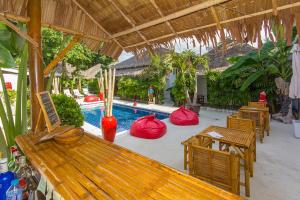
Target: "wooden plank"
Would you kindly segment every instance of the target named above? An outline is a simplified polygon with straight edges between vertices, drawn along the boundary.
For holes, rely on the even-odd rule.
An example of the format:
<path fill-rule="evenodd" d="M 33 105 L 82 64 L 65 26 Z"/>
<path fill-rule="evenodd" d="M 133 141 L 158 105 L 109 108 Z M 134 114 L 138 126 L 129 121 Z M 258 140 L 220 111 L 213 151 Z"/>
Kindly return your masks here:
<path fill-rule="evenodd" d="M 72 48 L 78 41 L 79 41 L 80 37 L 81 36 L 75 35 L 66 47 L 60 52 L 59 53 L 51 63 L 50 62 L 44 70 L 44 76 L 47 76 L 53 69 L 64 57 Z"/>
<path fill-rule="evenodd" d="M 186 199 L 242 199 L 237 196 L 168 167 L 162 164 L 137 154 L 119 146 L 113 144 L 91 135 L 85 134 L 79 142 L 73 145 L 64 146 L 51 141 L 46 142 L 39 145 L 34 145 L 34 141 L 38 139 L 40 135 L 29 134 L 16 137 L 17 144 L 28 158 L 31 164 L 44 175 L 53 186 L 56 191 L 66 199 L 82 199 L 86 198 L 91 199 Z"/>
<path fill-rule="evenodd" d="M 140 25 L 127 30 L 116 33 L 111 36 L 114 38 L 119 37 L 127 34 L 141 30 L 159 24 L 187 15 L 210 7 L 213 6 L 230 1 L 228 0 L 209 0 L 211 1 L 206 1 L 193 6 L 187 8 L 176 12 L 166 16 Z"/>
<path fill-rule="evenodd" d="M 271 13 L 273 12 L 273 9 L 269 9 L 267 10 L 258 12 L 251 14 L 246 15 L 230 19 L 222 21 L 220 21 L 220 25 L 224 24 L 238 21 L 254 17 Z M 194 31 L 199 31 L 199 30 L 208 28 L 213 27 L 218 25 L 217 23 L 213 23 L 207 25 L 189 29 L 183 31 L 177 32 L 177 36 L 178 35 Z M 298 7 L 300 6 L 300 2 L 295 3 L 278 7 L 277 10 L 278 11 L 289 9 L 294 7 Z M 176 35 L 172 33 L 170 34 L 164 35 L 156 38 L 150 39 L 149 42 L 155 42 L 155 41 L 175 36 Z M 138 43 L 130 45 L 123 47 L 126 49 L 139 46 L 145 44 L 145 42 L 142 42 Z"/>

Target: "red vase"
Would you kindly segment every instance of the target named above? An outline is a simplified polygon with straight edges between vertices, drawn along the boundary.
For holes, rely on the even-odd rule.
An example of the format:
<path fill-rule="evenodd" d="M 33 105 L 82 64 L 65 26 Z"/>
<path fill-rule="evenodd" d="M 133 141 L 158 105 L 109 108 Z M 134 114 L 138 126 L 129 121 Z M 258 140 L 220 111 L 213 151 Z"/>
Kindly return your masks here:
<path fill-rule="evenodd" d="M 117 120 L 114 116 L 106 117 L 104 116 L 101 121 L 101 123 L 102 133 L 105 140 L 112 142 L 114 142 L 114 139 L 116 134 L 117 124 Z"/>

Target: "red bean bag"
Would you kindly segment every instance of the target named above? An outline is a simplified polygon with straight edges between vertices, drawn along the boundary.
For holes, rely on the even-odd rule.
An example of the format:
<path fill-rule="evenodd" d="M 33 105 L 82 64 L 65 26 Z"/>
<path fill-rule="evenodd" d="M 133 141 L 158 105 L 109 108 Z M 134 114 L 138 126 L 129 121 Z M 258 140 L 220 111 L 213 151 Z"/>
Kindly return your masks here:
<path fill-rule="evenodd" d="M 197 125 L 199 124 L 199 120 L 198 115 L 194 112 L 190 110 L 189 110 L 182 106 L 178 109 L 172 112 L 169 118 L 171 123 L 177 125 L 185 126 L 192 125 Z"/>
<path fill-rule="evenodd" d="M 91 95 L 87 96 L 85 96 L 84 101 L 85 102 L 95 102 L 100 101 L 99 97 Z"/>
<path fill-rule="evenodd" d="M 130 130 L 130 134 L 133 136 L 141 138 L 150 139 L 156 139 L 162 137 L 166 132 L 167 128 L 164 122 L 160 121 L 161 120 L 156 119 L 154 115 L 151 115 L 143 117 L 137 119 L 132 125 Z"/>

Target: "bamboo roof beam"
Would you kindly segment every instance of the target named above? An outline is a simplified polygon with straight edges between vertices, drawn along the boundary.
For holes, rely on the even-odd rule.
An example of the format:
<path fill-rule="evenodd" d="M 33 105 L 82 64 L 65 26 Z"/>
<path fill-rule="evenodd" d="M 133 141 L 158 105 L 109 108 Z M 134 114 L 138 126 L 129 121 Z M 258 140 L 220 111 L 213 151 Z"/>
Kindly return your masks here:
<path fill-rule="evenodd" d="M 222 28 L 220 24 L 220 20 L 216 10 L 214 7 L 212 7 L 210 8 L 215 21 L 217 24 L 217 28 L 221 30 Z"/>
<path fill-rule="evenodd" d="M 37 48 L 38 46 L 39 48 L 39 44 L 31 37 L 26 33 L 21 30 L 15 25 L 8 20 L 2 15 L 0 15 L 0 21 L 1 21 L 9 27 L 15 31 L 23 38 L 33 45 L 33 46 Z"/>
<path fill-rule="evenodd" d="M 232 22 L 234 22 L 250 18 L 262 15 L 273 13 L 273 9 L 270 9 L 262 11 L 259 12 L 246 15 L 230 19 L 222 21 L 219 22 L 220 25 Z M 178 35 L 183 34 L 189 32 L 196 31 L 207 28 L 213 27 L 218 25 L 218 23 L 213 23 L 207 25 L 195 28 L 189 29 L 183 31 L 177 32 Z M 297 3 L 294 3 L 278 7 L 277 6 L 277 11 L 279 11 L 289 9 L 294 7 L 298 7 L 300 6 L 300 2 L 295 2 Z M 152 42 L 163 39 L 176 36 L 172 33 L 170 34 L 165 35 L 155 38 L 148 40 L 151 42 Z M 124 47 L 125 49 L 134 47 L 139 46 L 145 44 L 145 42 L 142 42 L 138 43 Z"/>
<path fill-rule="evenodd" d="M 277 4 L 277 0 L 272 0 L 273 11 L 273 15 L 276 16 L 278 15 Z"/>
<path fill-rule="evenodd" d="M 99 28 L 105 33 L 109 36 L 109 38 L 113 40 L 116 43 L 123 49 L 125 48 L 114 38 L 112 36 L 100 23 L 96 20 L 95 19 L 80 3 L 76 0 L 72 0 L 72 2 L 76 4 L 79 8 L 80 9 L 95 23 L 98 27 Z"/>
<path fill-rule="evenodd" d="M 84 34 L 83 32 L 80 32 L 70 29 L 64 27 L 51 24 L 47 23 L 42 23 L 43 28 L 44 27 L 47 27 L 55 29 L 55 30 L 63 32 L 69 34 L 82 36 L 82 37 L 93 40 L 98 41 L 108 42 L 109 41 L 108 39 L 100 38 L 96 36 Z M 2 16 L 7 19 L 24 23 L 28 23 L 30 20 L 30 18 L 28 17 L 24 17 L 11 14 L 0 12 L 0 16 Z"/>
<path fill-rule="evenodd" d="M 46 76 L 53 70 L 53 69 L 64 57 L 72 48 L 79 40 L 81 36 L 77 35 L 75 35 L 66 47 L 61 51 L 59 53 L 55 58 L 54 60 L 50 62 L 44 70 L 43 72 L 45 77 Z"/>
<path fill-rule="evenodd" d="M 163 16 L 164 18 L 164 15 L 161 10 L 156 3 L 155 0 L 150 0 L 151 3 L 155 8 L 162 18 Z M 175 35 L 176 33 L 176 32 L 172 25 L 171 25 L 169 21 L 167 21 L 165 22 L 170 29 Z"/>
<path fill-rule="evenodd" d="M 181 17 L 198 11 L 201 10 L 206 9 L 213 6 L 230 1 L 231 0 L 209 0 L 211 1 L 206 1 L 190 7 L 176 12 L 171 14 L 164 17 L 159 18 L 155 20 L 139 25 L 127 30 L 116 33 L 111 36 L 114 38 L 119 37 L 130 33 L 139 31 L 139 30 L 143 29 L 163 23 L 167 21 Z"/>
<path fill-rule="evenodd" d="M 114 0 L 108 0 L 118 11 L 126 20 L 129 24 L 131 24 L 132 27 L 136 27 L 135 23 L 127 16 L 117 4 Z M 151 45 L 150 43 L 144 35 L 139 31 L 137 31 L 137 32 L 142 39 L 149 45 Z"/>

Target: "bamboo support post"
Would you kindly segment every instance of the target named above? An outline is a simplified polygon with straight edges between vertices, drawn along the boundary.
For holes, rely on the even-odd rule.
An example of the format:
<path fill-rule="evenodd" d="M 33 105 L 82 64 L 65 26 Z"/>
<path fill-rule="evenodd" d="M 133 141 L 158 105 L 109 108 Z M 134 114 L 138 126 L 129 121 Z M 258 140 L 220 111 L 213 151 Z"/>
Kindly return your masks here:
<path fill-rule="evenodd" d="M 64 57 L 72 48 L 75 44 L 79 41 L 80 37 L 79 35 L 75 35 L 66 47 L 61 51 L 60 52 L 55 58 L 53 61 L 51 61 L 44 70 L 44 76 L 47 76 L 50 72 Z"/>

